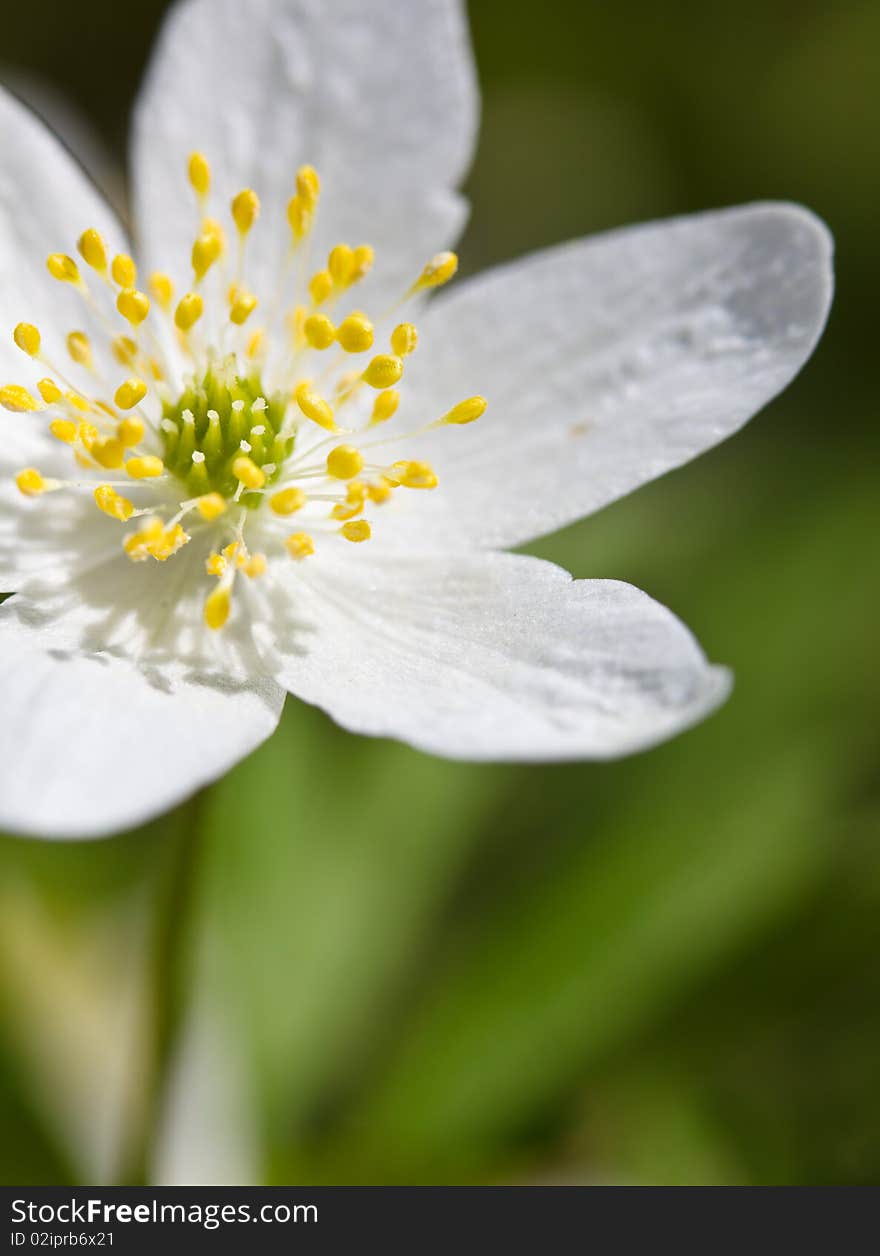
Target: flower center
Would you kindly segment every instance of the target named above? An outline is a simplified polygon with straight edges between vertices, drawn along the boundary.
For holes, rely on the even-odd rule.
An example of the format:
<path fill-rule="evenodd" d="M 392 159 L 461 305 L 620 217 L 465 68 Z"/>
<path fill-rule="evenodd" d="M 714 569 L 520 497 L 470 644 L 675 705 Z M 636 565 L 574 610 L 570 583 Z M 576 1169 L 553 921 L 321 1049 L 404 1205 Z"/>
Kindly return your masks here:
<path fill-rule="evenodd" d="M 170 275 L 155 271 L 142 291 L 134 259 L 122 253 L 111 258 L 101 234 L 90 228 L 78 238 L 78 253 L 100 282 L 93 291 L 73 257 L 56 252 L 46 260 L 50 275 L 80 292 L 92 323 L 100 325 L 108 338 L 97 354 L 87 333 L 75 328 L 64 337 L 71 366 L 49 359 L 36 326 L 20 322 L 13 335 L 17 346 L 46 373 L 34 384 L 0 386 L 0 405 L 19 414 L 47 412 L 51 436 L 70 449 L 76 478 L 53 478 L 30 466 L 16 476 L 20 492 L 31 499 L 59 490 L 89 491 L 102 515 L 133 528 L 122 539 L 123 551 L 132 562 L 167 561 L 198 537 L 205 549 L 204 579 L 218 581 L 205 600 L 205 623 L 215 630 L 229 620 L 235 579 L 262 577 L 272 557 L 301 562 L 336 540 L 362 544 L 373 535 L 367 512 L 381 508 L 399 491 L 435 489 L 438 477 L 426 462 L 387 458 L 385 450 L 401 437 L 377 437 L 375 429 L 397 415 L 406 360 L 419 344 L 414 324 L 398 322 L 376 353 L 376 326 L 364 311 L 345 307 L 352 291 L 373 269 L 373 248 L 339 243 L 329 253 L 325 266 L 308 276 L 306 248 L 318 207 L 320 183 L 314 168 L 303 166 L 296 174 L 296 190 L 287 207 L 290 246 L 278 266 L 275 292 L 258 296 L 248 287 L 248 241 L 261 209 L 256 192 L 244 188 L 230 202 L 235 243 L 230 249 L 223 224 L 208 214 L 211 174 L 206 157 L 193 152 L 188 163 L 188 180 L 197 200 L 198 228 L 191 252 L 192 286 L 177 299 Z M 433 257 L 381 323 L 416 295 L 449 282 L 458 267 L 454 253 Z M 435 419 L 421 417 L 403 437 L 475 421 L 487 408 L 483 397 L 470 397 Z M 129 373 L 119 384 L 110 377 L 121 366 Z"/>
<path fill-rule="evenodd" d="M 257 372 L 241 376 L 236 359 L 230 356 L 223 364 L 209 367 L 199 380 L 194 379 L 177 401 L 164 403 L 160 428 L 165 469 L 182 484 L 186 497 L 193 498 L 216 493 L 228 500 L 236 497 L 241 481 L 242 458 L 246 458 L 264 476 L 264 484 L 275 483 L 295 445 L 295 434 L 284 427 L 289 401 L 284 395 L 266 396 Z M 245 491 L 237 497 L 243 507 L 253 509 L 263 504 L 263 494 Z"/>

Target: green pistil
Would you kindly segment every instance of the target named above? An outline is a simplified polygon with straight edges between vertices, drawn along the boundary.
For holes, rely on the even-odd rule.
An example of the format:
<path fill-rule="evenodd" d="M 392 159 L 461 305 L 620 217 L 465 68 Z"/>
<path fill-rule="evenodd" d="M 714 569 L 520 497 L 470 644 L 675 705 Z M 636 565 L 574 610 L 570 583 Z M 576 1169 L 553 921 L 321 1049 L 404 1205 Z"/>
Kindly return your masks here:
<path fill-rule="evenodd" d="M 267 473 L 267 482 L 272 483 L 280 475 L 283 464 L 293 451 L 294 437 L 281 436 L 287 403 L 282 397 L 266 397 L 258 375 L 239 376 L 231 362 L 222 366 L 210 366 L 200 381 L 194 380 L 176 402 L 164 404 L 162 426 L 163 458 L 167 469 L 183 483 L 190 498 L 216 491 L 227 499 L 234 497 L 239 485 L 232 471 L 232 463 L 242 452 L 242 440 L 251 446 L 248 457 L 260 468 L 273 463 L 276 469 Z M 241 505 L 253 508 L 261 503 L 261 496 L 255 493 L 243 493 Z M 265 409 L 253 408 L 262 398 L 266 403 Z M 266 429 L 262 434 L 253 432 L 254 427 Z"/>

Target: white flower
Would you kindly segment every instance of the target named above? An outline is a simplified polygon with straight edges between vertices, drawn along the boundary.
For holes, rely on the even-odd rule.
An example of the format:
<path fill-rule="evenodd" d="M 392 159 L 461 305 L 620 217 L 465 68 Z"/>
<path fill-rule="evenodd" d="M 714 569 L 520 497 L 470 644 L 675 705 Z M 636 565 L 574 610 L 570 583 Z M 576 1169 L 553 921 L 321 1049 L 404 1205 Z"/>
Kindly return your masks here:
<path fill-rule="evenodd" d="M 792 204 L 753 205 L 629 230 L 551 250 L 424 299 L 451 277 L 466 206 L 455 190 L 470 160 L 477 100 L 463 14 L 457 1 L 186 0 L 168 18 L 137 106 L 132 150 L 136 246 L 60 146 L 10 95 L 0 96 L 0 300 L 7 325 L 0 350 L 5 416 L 0 452 L 0 589 L 15 594 L 0 608 L 0 828 L 47 836 L 92 836 L 143 821 L 222 773 L 272 732 L 288 690 L 357 732 L 397 737 L 430 752 L 468 759 L 608 758 L 649 746 L 697 721 L 724 699 L 730 684 L 671 613 L 634 588 L 611 581 L 576 581 L 549 563 L 501 552 L 589 513 L 728 436 L 789 382 L 815 346 L 831 294 L 829 235 L 813 216 Z"/>

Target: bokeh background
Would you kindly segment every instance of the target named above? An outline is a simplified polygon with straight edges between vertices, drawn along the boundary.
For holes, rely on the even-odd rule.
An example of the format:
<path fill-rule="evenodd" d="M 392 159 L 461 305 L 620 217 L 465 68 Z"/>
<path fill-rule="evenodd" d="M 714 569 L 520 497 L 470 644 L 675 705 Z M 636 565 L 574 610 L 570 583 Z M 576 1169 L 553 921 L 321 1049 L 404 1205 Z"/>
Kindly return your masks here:
<path fill-rule="evenodd" d="M 0 840 L 0 1180 L 8 1184 L 83 1182 L 857 1184 L 880 1180 L 880 796 L 877 362 L 880 7 L 871 0 L 738 0 L 737 4 L 565 1 L 476 0 L 470 8 L 485 103 L 481 144 L 469 186 L 475 211 L 461 251 L 467 272 L 564 238 L 628 222 L 765 197 L 800 199 L 828 219 L 838 241 L 838 296 L 827 335 L 796 385 L 731 442 L 592 518 L 531 548 L 582 575 L 623 577 L 671 605 L 738 678 L 732 702 L 709 722 L 661 749 L 617 764 L 509 768 L 454 765 L 341 733 L 320 713 L 291 702 L 278 736 L 211 790 L 145 830 L 100 843 L 71 846 Z M 118 197 L 129 107 L 164 2 L 36 0 L 3 11 L 2 76 L 49 114 Z"/>

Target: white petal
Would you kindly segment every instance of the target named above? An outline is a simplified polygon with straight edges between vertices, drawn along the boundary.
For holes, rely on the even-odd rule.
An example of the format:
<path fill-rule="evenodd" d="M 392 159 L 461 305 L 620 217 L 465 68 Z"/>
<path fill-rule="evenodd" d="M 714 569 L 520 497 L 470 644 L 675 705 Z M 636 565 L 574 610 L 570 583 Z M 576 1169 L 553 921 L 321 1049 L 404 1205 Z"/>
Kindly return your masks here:
<path fill-rule="evenodd" d="M 702 718 L 728 694 L 728 673 L 708 665 L 694 638 L 670 612 L 633 587 L 613 581 L 575 581 L 562 569 L 535 559 L 506 554 L 426 555 L 381 560 L 356 553 L 351 559 L 303 564 L 287 577 L 295 622 L 285 624 L 281 615 L 271 624 L 278 678 L 296 695 L 325 709 L 344 727 L 360 733 L 396 737 L 422 749 L 453 758 L 483 760 L 605 759 L 638 750 L 671 736 Z"/>
<path fill-rule="evenodd" d="M 803 208 L 785 204 L 759 204 L 639 227 L 565 245 L 494 271 L 442 294 L 430 307 L 422 326 L 422 346 L 407 373 L 420 419 L 442 415 L 459 398 L 482 393 L 490 402 L 485 416 L 470 427 L 438 430 L 422 442 L 420 452 L 434 462 L 442 485 L 425 506 L 426 525 L 491 547 L 517 544 L 557 528 L 595 510 L 726 438 L 789 383 L 810 355 L 824 324 L 832 293 L 831 240 L 823 224 Z"/>
<path fill-rule="evenodd" d="M 125 233 L 112 211 L 64 147 L 32 112 L 0 87 L 0 309 L 2 328 L 0 341 L 0 384 L 15 382 L 31 385 L 48 370 L 17 349 L 11 332 L 18 321 L 34 323 L 41 330 L 45 354 L 75 375 L 78 369 L 69 363 L 64 338 L 72 329 L 89 329 L 92 315 L 81 297 L 71 286 L 52 279 L 45 264 L 49 253 L 67 253 L 77 259 L 76 242 L 83 230 L 93 226 L 103 234 L 111 251 L 127 249 Z M 31 453 L 43 447 L 45 423 L 33 415 L 3 414 L 4 436 L 0 474 L 5 474 L 8 460 L 26 461 Z"/>
<path fill-rule="evenodd" d="M 195 792 L 249 753 L 275 729 L 283 703 L 283 691 L 271 682 L 235 683 L 219 675 L 187 676 L 182 669 L 141 667 L 131 659 L 104 651 L 86 652 L 82 649 L 80 620 L 75 614 L 37 626 L 35 609 L 15 598 L 0 607 L 0 692 L 3 696 L 0 749 L 0 830 L 51 838 L 93 838 L 142 823 Z"/>
<path fill-rule="evenodd" d="M 290 239 L 284 215 L 298 165 L 312 163 L 322 176 L 323 190 L 313 257 L 317 263 L 335 242 L 373 243 L 381 264 L 367 286 L 377 300 L 391 284 L 394 297 L 433 252 L 451 242 L 463 223 L 463 203 L 453 191 L 469 165 L 476 124 L 476 90 L 464 17 L 460 0 L 371 0 L 246 0 L 187 0 L 174 9 L 164 27 L 137 106 L 134 130 L 135 211 L 140 244 L 149 265 L 167 269 L 185 281 L 195 217 L 186 177 L 187 154 L 197 149 L 209 156 L 214 176 L 213 214 L 227 217 L 230 198 L 243 187 L 253 187 L 262 199 L 261 217 L 248 242 L 248 283 L 268 299 Z"/>

